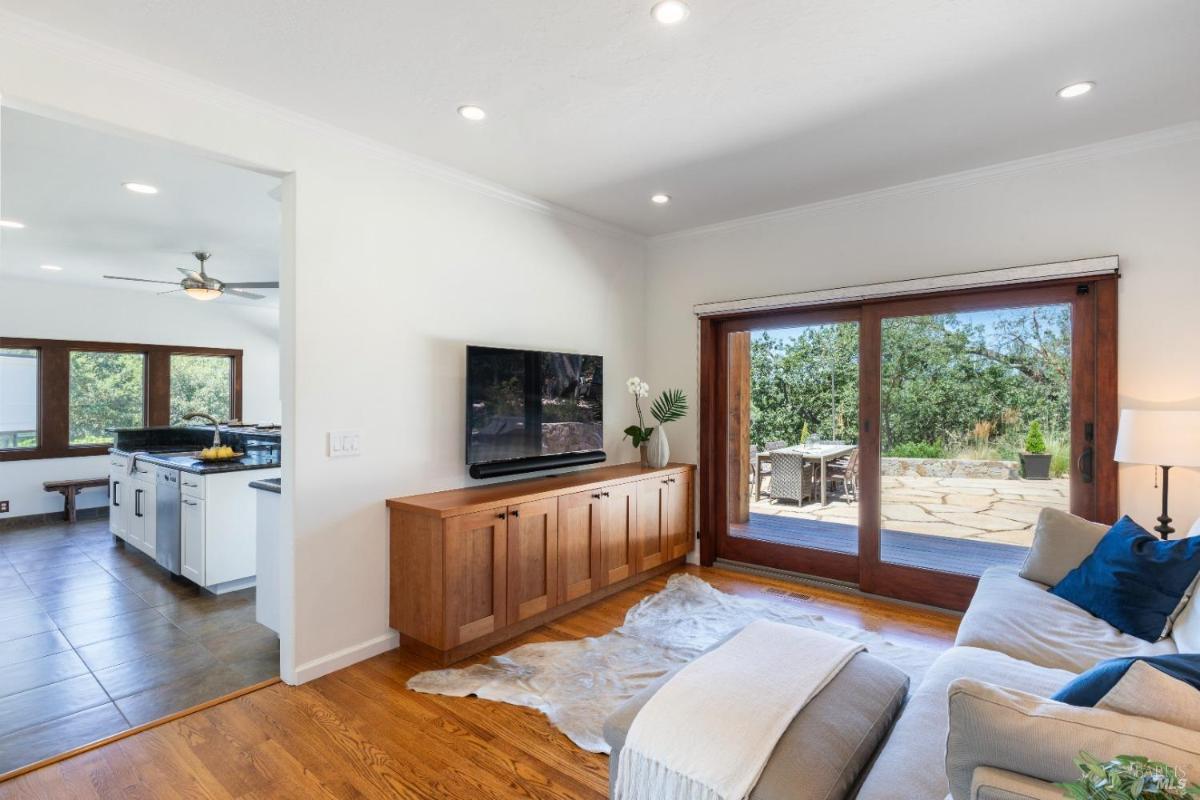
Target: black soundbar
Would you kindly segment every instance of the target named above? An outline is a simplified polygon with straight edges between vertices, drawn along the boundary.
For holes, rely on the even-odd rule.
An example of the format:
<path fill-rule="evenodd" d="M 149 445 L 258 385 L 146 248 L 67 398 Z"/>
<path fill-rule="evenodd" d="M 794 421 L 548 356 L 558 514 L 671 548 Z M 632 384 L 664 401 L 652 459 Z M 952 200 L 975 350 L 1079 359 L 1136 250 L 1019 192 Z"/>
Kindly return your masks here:
<path fill-rule="evenodd" d="M 597 463 L 606 461 L 606 453 L 601 450 L 586 452 L 539 456 L 487 463 L 474 464 L 470 466 L 469 473 L 471 477 L 477 479 L 499 477 L 551 469 Z"/>

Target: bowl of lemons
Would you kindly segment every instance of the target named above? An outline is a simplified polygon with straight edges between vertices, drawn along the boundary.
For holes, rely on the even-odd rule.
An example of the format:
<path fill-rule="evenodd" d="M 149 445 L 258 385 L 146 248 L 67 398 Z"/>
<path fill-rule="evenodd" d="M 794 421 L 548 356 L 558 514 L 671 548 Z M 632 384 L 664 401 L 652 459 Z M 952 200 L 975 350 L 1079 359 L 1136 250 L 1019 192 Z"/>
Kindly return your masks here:
<path fill-rule="evenodd" d="M 228 461 L 237 459 L 242 457 L 244 453 L 235 451 L 233 448 L 227 445 L 208 447 L 200 451 L 199 456 L 200 460 L 205 461 Z"/>

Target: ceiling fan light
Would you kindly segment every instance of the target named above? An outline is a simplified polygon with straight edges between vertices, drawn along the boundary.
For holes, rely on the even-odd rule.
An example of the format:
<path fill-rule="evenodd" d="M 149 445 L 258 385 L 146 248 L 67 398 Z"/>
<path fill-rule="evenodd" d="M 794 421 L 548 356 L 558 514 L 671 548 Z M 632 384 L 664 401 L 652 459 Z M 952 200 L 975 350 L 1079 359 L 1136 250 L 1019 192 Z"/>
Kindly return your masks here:
<path fill-rule="evenodd" d="M 222 292 L 218 289 L 206 287 L 195 286 L 193 287 L 185 287 L 184 291 L 191 297 L 199 301 L 211 301 L 221 296 Z"/>

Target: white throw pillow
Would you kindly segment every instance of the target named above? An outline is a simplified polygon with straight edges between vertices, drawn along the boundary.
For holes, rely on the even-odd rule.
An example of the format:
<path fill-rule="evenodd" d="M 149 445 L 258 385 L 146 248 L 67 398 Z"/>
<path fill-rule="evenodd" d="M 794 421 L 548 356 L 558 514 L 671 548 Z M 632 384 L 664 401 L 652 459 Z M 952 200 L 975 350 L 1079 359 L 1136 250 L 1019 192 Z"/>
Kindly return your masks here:
<path fill-rule="evenodd" d="M 1046 507 L 1041 510 L 1036 524 L 1033 543 L 1019 574 L 1023 578 L 1049 586 L 1054 586 L 1091 554 L 1100 540 L 1109 531 L 1109 526 L 1087 520 L 1057 509 Z"/>
<path fill-rule="evenodd" d="M 1181 653 L 1200 653 L 1200 601 L 1195 583 L 1192 588 L 1191 596 L 1177 616 L 1172 629 L 1171 636 Z M 1188 536 L 1200 535 L 1200 520 L 1199 518 L 1189 531 Z"/>

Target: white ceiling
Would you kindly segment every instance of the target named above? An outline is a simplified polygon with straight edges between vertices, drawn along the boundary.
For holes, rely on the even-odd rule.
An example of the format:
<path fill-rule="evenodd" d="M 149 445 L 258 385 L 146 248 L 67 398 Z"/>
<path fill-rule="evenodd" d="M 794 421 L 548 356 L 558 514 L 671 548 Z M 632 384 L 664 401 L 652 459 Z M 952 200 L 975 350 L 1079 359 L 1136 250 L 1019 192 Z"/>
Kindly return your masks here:
<path fill-rule="evenodd" d="M 175 267 L 195 268 L 192 250 L 210 250 L 209 274 L 226 281 L 278 281 L 282 208 L 273 195 L 281 179 L 213 161 L 158 144 L 120 137 L 4 107 L 0 115 L 0 218 L 22 221 L 27 227 L 20 230 L 0 229 L 0 275 L 151 292 L 171 291 L 171 286 L 106 280 L 104 274 L 177 282 L 182 277 Z M 257 301 L 225 296 L 213 302 L 277 306 L 278 290 L 253 290 L 268 297 Z M 151 184 L 161 190 L 156 196 L 133 194 L 121 186 L 126 180 Z M 42 263 L 63 267 L 61 273 L 41 270 Z M 163 299 L 196 302 L 181 293 Z"/>
<path fill-rule="evenodd" d="M 650 19 L 651 0 L 555 2 L 548 0 L 460 0 L 456 2 L 289 0 L 106 0 L 0 0 L 1 7 L 248 93 L 635 231 L 654 235 L 1070 147 L 1200 118 L 1200 2 L 1190 0 L 690 0 L 691 18 L 669 29 Z M 1054 97 L 1055 89 L 1077 80 L 1095 80 L 1098 90 L 1070 103 Z M 490 113 L 484 123 L 468 124 L 454 113 L 462 103 L 477 103 Z M 669 207 L 651 206 L 647 197 L 658 190 L 674 196 Z"/>

